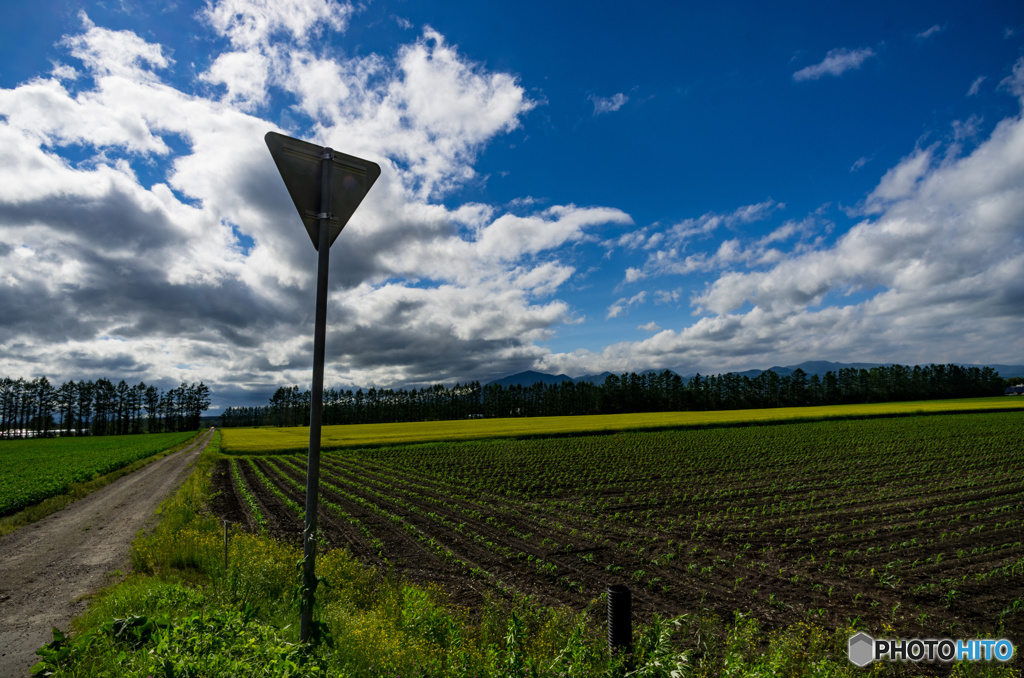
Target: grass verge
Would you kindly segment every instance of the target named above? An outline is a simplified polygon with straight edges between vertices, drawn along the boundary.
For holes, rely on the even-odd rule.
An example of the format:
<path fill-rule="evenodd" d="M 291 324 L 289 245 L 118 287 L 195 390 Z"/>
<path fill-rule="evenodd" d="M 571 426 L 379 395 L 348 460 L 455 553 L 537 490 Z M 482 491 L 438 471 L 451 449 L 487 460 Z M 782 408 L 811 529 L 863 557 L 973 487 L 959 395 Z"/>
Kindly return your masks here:
<path fill-rule="evenodd" d="M 108 485 L 118 479 L 132 473 L 153 462 L 163 458 L 192 444 L 204 431 L 198 431 L 195 436 L 168 449 L 138 460 L 111 472 L 84 482 L 72 484 L 65 493 L 47 498 L 39 503 L 7 516 L 0 518 L 0 537 L 15 531 L 24 526 L 40 520 L 65 508 L 72 503 Z"/>
<path fill-rule="evenodd" d="M 729 676 L 817 676 L 906 675 L 913 669 L 904 664 L 877 663 L 859 670 L 846 660 L 846 642 L 853 629 L 828 630 L 803 622 L 774 633 L 763 633 L 757 621 L 739 614 L 727 621 L 697 612 L 670 620 L 658 620 L 634 631 L 634 655 L 625 663 L 607 653 L 598 599 L 583 612 L 539 606 L 527 598 L 512 600 L 491 598 L 477 611 L 452 606 L 441 587 L 413 585 L 358 563 L 343 550 L 332 550 L 317 559 L 317 571 L 324 581 L 317 593 L 318 642 L 304 645 L 297 641 L 297 610 L 293 603 L 300 581 L 299 550 L 264 536 L 237 532 L 229 534 L 226 558 L 222 525 L 206 509 L 210 495 L 210 472 L 218 457 L 219 433 L 179 491 L 160 508 L 160 521 L 152 532 L 139 534 L 132 548 L 133 575 L 97 595 L 67 637 L 55 631 L 54 640 L 39 651 L 42 661 L 35 668 L 35 676 L 163 676 L 167 678 L 210 676 L 335 676 L 343 678 L 509 677 L 526 678 Z M 952 674 L 966 676 L 1018 676 L 1010 666 L 956 664 Z"/>

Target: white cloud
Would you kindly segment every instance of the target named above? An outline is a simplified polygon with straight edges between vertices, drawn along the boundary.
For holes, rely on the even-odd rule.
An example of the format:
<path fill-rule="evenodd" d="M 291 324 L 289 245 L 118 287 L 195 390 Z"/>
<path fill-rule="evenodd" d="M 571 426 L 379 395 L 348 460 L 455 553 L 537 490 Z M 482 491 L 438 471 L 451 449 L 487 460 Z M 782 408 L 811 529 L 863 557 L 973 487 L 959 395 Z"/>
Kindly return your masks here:
<path fill-rule="evenodd" d="M 589 98 L 594 104 L 593 116 L 597 116 L 606 113 L 618 111 L 628 100 L 628 96 L 622 93 L 617 93 L 610 97 L 600 97 L 592 94 Z"/>
<path fill-rule="evenodd" d="M 621 298 L 608 307 L 606 315 L 606 319 L 616 318 L 628 313 L 628 309 L 633 306 L 644 302 L 646 298 L 646 291 L 642 291 L 632 297 L 628 298 Z"/>
<path fill-rule="evenodd" d="M 78 71 L 72 67 L 58 62 L 53 62 L 53 67 L 51 70 L 51 75 L 58 80 L 76 80 L 79 76 Z"/>
<path fill-rule="evenodd" d="M 157 77 L 150 68 L 164 69 L 170 66 L 171 62 L 163 53 L 162 46 L 148 43 L 130 31 L 113 31 L 95 26 L 83 11 L 78 14 L 86 30 L 85 34 L 65 38 L 64 43 L 70 50 L 71 55 L 81 60 L 87 68 L 97 76 L 115 76 L 134 80 L 155 81 Z"/>
<path fill-rule="evenodd" d="M 742 260 L 748 261 L 764 254 L 764 246 L 758 255 L 750 251 L 740 253 L 729 240 L 723 244 L 715 255 L 699 252 L 687 254 L 688 245 L 693 239 L 706 238 L 722 227 L 734 229 L 766 219 L 777 211 L 785 208 L 785 204 L 769 199 L 762 202 L 740 207 L 727 214 L 707 213 L 695 219 L 686 219 L 658 232 L 649 234 L 647 229 L 625 234 L 614 241 L 605 241 L 604 246 L 608 248 L 620 246 L 630 250 L 644 249 L 651 252 L 642 268 L 632 267 L 626 268 L 623 281 L 628 284 L 650 277 L 673 274 L 684 275 L 700 271 L 707 271 Z"/>
<path fill-rule="evenodd" d="M 295 333 L 308 325 L 315 258 L 262 139 L 275 125 L 253 114 L 275 89 L 313 119 L 311 130 L 285 130 L 379 162 L 385 171 L 332 252 L 328 382 L 351 384 L 429 382 L 525 370 L 545 352 L 536 346 L 560 325 L 581 320 L 557 294 L 576 271 L 559 253 L 561 247 L 594 238 L 593 231 L 607 224 L 633 223 L 620 209 L 555 205 L 536 212 L 532 198 L 513 202 L 517 215 L 477 202 L 446 207 L 433 199 L 473 178 L 476 153 L 495 137 L 514 129 L 533 105 L 514 77 L 469 61 L 432 29 L 391 55 L 370 54 L 354 58 L 315 56 L 303 37 L 321 30 L 343 30 L 351 9 L 335 2 L 276 3 L 231 1 L 208 6 L 203 16 L 233 43 L 197 78 L 216 89 L 214 98 L 179 91 L 161 78 L 173 64 L 164 48 L 128 31 L 111 31 L 89 23 L 62 44 L 93 78 L 72 92 L 57 79 L 71 80 L 74 66 L 54 66 L 54 78 L 33 80 L 0 92 L 0 317 L 0 373 L 25 374 L 45 371 L 52 379 L 134 375 L 168 384 L 201 379 L 238 391 L 309 380 L 309 345 Z M 84 158 L 72 164 L 60 155 L 69 146 L 85 149 Z M 238 233 L 254 242 L 243 251 Z"/>
<path fill-rule="evenodd" d="M 1012 73 L 1000 82 L 1000 87 L 1007 89 L 1015 96 L 1024 100 L 1024 57 L 1021 57 L 1013 66 Z"/>
<path fill-rule="evenodd" d="M 956 309 L 997 327 L 1013 305 L 1009 300 L 1024 294 L 1022 283 L 1007 271 L 1024 261 L 1019 225 L 1024 217 L 1024 146 L 1024 123 L 1018 118 L 1001 121 L 992 135 L 969 156 L 932 167 L 930 150 L 918 150 L 887 173 L 867 201 L 880 216 L 856 225 L 832 247 L 786 258 L 768 271 L 722 275 L 694 300 L 700 308 L 724 316 L 749 303 L 774 317 L 819 318 L 838 310 L 812 311 L 827 294 L 844 294 L 859 290 L 884 290 L 841 312 L 862 315 L 864 323 L 876 326 L 884 315 L 902 327 L 914 318 L 924 331 L 950 332 L 939 323 Z"/>
<path fill-rule="evenodd" d="M 676 303 L 681 299 L 682 293 L 681 288 L 676 288 L 672 290 L 659 290 L 655 291 L 655 303 L 660 304 Z"/>
<path fill-rule="evenodd" d="M 478 150 L 493 137 L 518 128 L 521 116 L 536 106 L 511 74 L 490 72 L 460 55 L 439 33 L 428 27 L 417 41 L 401 47 L 393 60 L 374 55 L 345 60 L 323 59 L 303 50 L 273 51 L 275 83 L 296 95 L 299 110 L 318 121 L 318 136 L 323 142 L 339 141 L 355 155 L 364 154 L 387 164 L 388 173 L 400 176 L 404 186 L 418 200 L 436 198 L 476 177 L 473 165 Z"/>
<path fill-rule="evenodd" d="M 219 0 L 212 2 L 208 4 L 200 14 L 216 30 L 230 40 L 235 47 L 245 50 L 268 44 L 273 37 L 286 37 L 300 44 L 306 43 L 310 37 L 319 34 L 324 26 L 338 32 L 344 31 L 354 10 L 350 3 L 333 0 Z"/>
<path fill-rule="evenodd" d="M 854 50 L 841 48 L 830 50 L 823 61 L 796 71 L 793 75 L 794 81 L 816 80 L 826 75 L 838 76 L 849 70 L 858 69 L 866 59 L 875 56 L 875 52 L 870 48 L 862 48 Z"/>
<path fill-rule="evenodd" d="M 871 212 L 880 212 L 885 203 L 908 197 L 914 190 L 918 182 L 927 172 L 931 164 L 935 146 L 925 149 L 918 149 L 911 155 L 905 158 L 895 167 L 887 171 L 878 185 L 866 199 L 866 211 Z"/>
<path fill-rule="evenodd" d="M 936 24 L 923 31 L 918 33 L 916 36 L 918 39 L 923 40 L 930 38 L 930 37 L 943 31 L 944 29 L 941 25 Z"/>
<path fill-rule="evenodd" d="M 955 120 L 952 124 L 954 141 L 959 142 L 963 140 L 975 138 L 980 134 L 982 119 L 975 115 L 970 115 L 967 120 Z"/>
<path fill-rule="evenodd" d="M 213 84 L 223 84 L 227 91 L 223 99 L 227 104 L 234 104 L 243 110 L 252 110 L 266 101 L 270 64 L 270 60 L 261 53 L 254 51 L 250 52 L 229 52 L 219 55 L 207 72 L 200 75 L 200 79 Z"/>
<path fill-rule="evenodd" d="M 530 208 L 542 202 L 539 200 L 531 196 L 525 196 L 512 199 L 505 205 L 510 209 L 519 209 Z"/>
<path fill-rule="evenodd" d="M 432 133 L 448 136 L 465 136 L 475 140 L 482 140 L 500 132 L 510 131 L 519 125 L 518 116 L 532 108 L 533 104 L 525 100 L 522 89 L 517 86 L 513 77 L 504 73 L 486 73 L 477 67 L 467 64 L 439 33 L 428 28 L 420 41 L 404 48 L 399 56 L 403 77 L 392 83 L 389 93 L 405 105 L 411 123 Z"/>
<path fill-rule="evenodd" d="M 543 250 L 553 249 L 569 241 L 581 239 L 587 226 L 610 223 L 631 224 L 632 220 L 624 213 L 619 210 L 604 208 L 579 209 L 574 206 L 551 208 L 543 213 L 529 217 L 517 217 L 510 214 L 503 215 L 481 231 L 475 248 L 488 260 L 516 259 L 526 254 L 535 254 Z"/>
<path fill-rule="evenodd" d="M 794 222 L 790 221 L 781 226 L 760 239 L 759 244 L 765 244 L 784 241 L 790 238 L 800 230 L 800 225 Z"/>
<path fill-rule="evenodd" d="M 982 83 L 986 80 L 986 76 L 980 76 L 974 80 L 969 88 L 966 96 L 968 97 L 977 95 L 979 93 Z"/>
<path fill-rule="evenodd" d="M 827 247 L 821 239 L 830 224 L 818 213 L 750 235 L 750 226 L 774 217 L 785 206 L 771 199 L 666 225 L 651 224 L 614 238 L 600 232 L 608 225 L 631 225 L 631 216 L 611 207 L 542 204 L 528 197 L 498 205 L 442 203 L 476 177 L 475 162 L 483 147 L 516 128 L 536 105 L 515 77 L 472 61 L 431 28 L 393 53 L 344 56 L 320 49 L 313 36 L 345 29 L 354 11 L 348 3 L 232 1 L 208 5 L 202 16 L 231 43 L 184 92 L 169 83 L 175 64 L 168 50 L 129 31 L 111 31 L 89 23 L 61 43 L 67 66 L 55 61 L 49 75 L 0 92 L 0 373 L 47 374 L 54 379 L 120 375 L 167 383 L 203 379 L 238 392 L 308 381 L 314 255 L 261 138 L 277 126 L 258 115 L 270 95 L 292 100 L 282 131 L 380 162 L 385 172 L 332 250 L 328 382 L 334 384 L 403 384 L 495 376 L 532 368 L 576 373 L 704 363 L 720 370 L 770 352 L 781 361 L 813 355 L 892 359 L 907 345 L 959 347 L 996 360 L 1020 349 L 1005 337 L 1021 336 L 1021 242 L 1024 133 L 1019 117 L 1005 120 L 965 158 L 933 147 L 916 150 L 883 177 L 861 206 L 866 219 Z M 712 272 L 708 286 L 695 292 L 671 282 L 618 299 L 605 312 L 612 319 L 649 300 L 665 305 L 687 302 L 708 315 L 681 329 L 662 329 L 671 316 L 639 326 L 653 336 L 592 351 L 553 354 L 537 344 L 581 316 L 558 294 L 580 277 L 572 246 L 601 239 L 647 261 L 625 270 L 626 283 L 691 271 Z M 1019 61 L 1001 87 L 1021 96 L 1024 68 Z M 970 117 L 952 130 L 958 140 L 980 128 Z"/>
<path fill-rule="evenodd" d="M 762 220 L 775 210 L 785 208 L 785 204 L 769 199 L 763 202 L 745 206 L 737 209 L 726 219 L 727 223 L 732 222 L 747 224 Z"/>
<path fill-rule="evenodd" d="M 540 363 L 547 371 L 572 374 L 686 366 L 704 370 L 746 369 L 770 356 L 774 364 L 792 364 L 813 357 L 842 360 L 969 363 L 1018 361 L 1024 329 L 1024 240 L 1021 235 L 1024 211 L 1024 122 L 1020 115 L 1001 120 L 990 136 L 965 157 L 947 153 L 936 163 L 936 148 L 917 149 L 884 176 L 866 201 L 872 214 L 828 246 L 819 241 L 811 249 L 777 252 L 779 259 L 764 270 L 724 270 L 689 300 L 703 317 L 679 329 L 664 329 L 645 339 L 612 344 L 599 351 L 582 350 L 546 355 Z M 691 261 L 704 265 L 721 256 L 734 262 L 769 242 L 812 234 L 821 215 L 813 215 L 803 222 L 789 222 L 748 247 L 736 239 L 726 241 L 714 255 L 695 256 Z M 682 290 L 654 292 L 656 303 L 671 303 L 680 299 Z M 623 311 L 628 307 L 624 297 L 613 308 Z"/>

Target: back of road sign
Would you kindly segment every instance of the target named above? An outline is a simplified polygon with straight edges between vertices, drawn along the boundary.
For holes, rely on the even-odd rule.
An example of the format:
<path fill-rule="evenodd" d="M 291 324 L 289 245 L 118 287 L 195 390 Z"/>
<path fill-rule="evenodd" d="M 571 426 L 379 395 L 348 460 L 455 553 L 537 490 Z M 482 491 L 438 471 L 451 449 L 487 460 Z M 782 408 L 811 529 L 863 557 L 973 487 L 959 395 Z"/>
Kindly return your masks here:
<path fill-rule="evenodd" d="M 320 168 L 324 147 L 269 131 L 265 136 L 265 140 L 289 193 L 315 248 L 319 249 Z M 375 163 L 332 150 L 333 173 L 331 179 L 331 205 L 329 246 L 334 242 L 380 174 L 380 167 Z"/>

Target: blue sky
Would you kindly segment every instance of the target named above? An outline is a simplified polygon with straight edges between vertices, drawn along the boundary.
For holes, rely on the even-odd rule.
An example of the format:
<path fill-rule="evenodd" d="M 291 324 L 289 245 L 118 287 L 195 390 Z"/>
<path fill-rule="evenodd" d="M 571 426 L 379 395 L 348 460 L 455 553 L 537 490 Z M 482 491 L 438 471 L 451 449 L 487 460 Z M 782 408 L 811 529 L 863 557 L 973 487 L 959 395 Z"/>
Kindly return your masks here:
<path fill-rule="evenodd" d="M 61 0 L 7 6 L 0 41 L 0 373 L 56 380 L 103 377 L 171 384 L 202 379 L 213 387 L 215 406 L 263 402 L 276 386 L 309 382 L 315 256 L 262 140 L 271 129 L 379 162 L 383 175 L 332 249 L 327 384 L 395 386 L 491 379 L 528 368 L 571 375 L 668 367 L 684 373 L 763 368 L 806 361 L 1024 363 L 1024 7 L 1010 2 L 859 3 L 841 9 L 827 3 L 433 3 L 318 0 L 179 2 Z"/>

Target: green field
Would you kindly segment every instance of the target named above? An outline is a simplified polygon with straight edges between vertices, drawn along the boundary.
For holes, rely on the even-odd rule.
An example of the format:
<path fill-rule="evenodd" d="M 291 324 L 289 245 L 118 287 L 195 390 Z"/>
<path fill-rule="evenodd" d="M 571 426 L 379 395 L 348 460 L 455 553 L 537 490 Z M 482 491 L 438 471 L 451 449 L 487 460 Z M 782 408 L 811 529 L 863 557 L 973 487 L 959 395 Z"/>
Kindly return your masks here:
<path fill-rule="evenodd" d="M 601 594 L 609 584 L 626 583 L 633 589 L 635 669 L 629 676 L 811 676 L 849 678 L 865 675 L 1019 676 L 1020 661 L 921 667 L 898 661 L 858 670 L 845 656 L 848 638 L 861 629 L 877 637 L 1024 638 L 1024 450 L 1018 442 L 1024 411 L 1014 398 L 788 411 L 724 412 L 592 418 L 592 435 L 580 430 L 587 418 L 449 422 L 426 425 L 356 427 L 372 444 L 322 455 L 318 526 L 327 549 L 317 560 L 317 573 L 330 584 L 318 589 L 317 623 L 333 644 L 300 646 L 293 604 L 303 523 L 305 464 L 301 454 L 205 455 L 154 533 L 139 538 L 132 553 L 136 576 L 101 598 L 64 658 L 55 650 L 46 668 L 65 668 L 59 675 L 164 675 L 241 675 L 468 678 L 622 676 L 622 666 L 607 651 Z M 475 439 L 380 445 L 391 427 L 400 435 L 445 437 L 453 432 Z M 116 629 L 131 619 L 140 624 L 136 642 L 126 643 Z M 240 433 L 286 442 L 279 428 Z M 233 523 L 227 557 L 222 518 Z M 967 409 L 959 414 L 936 414 L 938 407 Z M 1012 411 L 976 413 L 987 405 Z M 304 447 L 304 428 L 290 432 Z"/>
<path fill-rule="evenodd" d="M 737 410 L 637 413 L 632 414 L 521 418 L 507 418 L 326 426 L 322 429 L 321 450 L 436 441 L 451 441 L 490 438 L 550 436 L 635 430 L 736 425 L 740 424 L 870 417 L 929 413 L 1013 410 L 1024 410 L 1024 398 L 994 397 L 909 402 Z M 223 451 L 230 454 L 259 454 L 303 451 L 308 449 L 308 426 L 224 429 Z"/>
<path fill-rule="evenodd" d="M 65 493 L 72 484 L 84 482 L 119 469 L 133 462 L 170 448 L 196 435 L 194 431 L 158 434 L 88 437 L 69 437 L 0 441 L 0 516 L 9 515 L 51 497 Z"/>
<path fill-rule="evenodd" d="M 633 614 L 640 623 L 653 623 L 655 615 L 755 619 L 767 633 L 811 623 L 840 636 L 851 628 L 906 637 L 1024 637 L 1024 449 L 1019 443 L 1024 410 L 862 418 L 851 414 L 893 410 L 864 406 L 840 409 L 846 419 L 725 426 L 497 438 L 354 448 L 325 453 L 321 459 L 319 525 L 328 545 L 344 547 L 360 560 L 426 585 L 435 582 L 447 588 L 458 605 L 477 606 L 483 589 L 510 600 L 520 595 L 579 611 L 616 582 L 633 587 Z M 236 500 L 249 529 L 298 545 L 303 525 L 306 460 L 299 454 L 237 456 L 221 462 L 231 473 Z M 699 422 L 745 421 L 738 412 L 692 414 Z M 952 403 L 912 403 L 910 412 Z M 723 656 L 709 649 L 710 675 Z M 691 648 L 700 642 L 700 630 L 681 644 Z M 644 417 L 615 418 L 629 425 Z"/>

